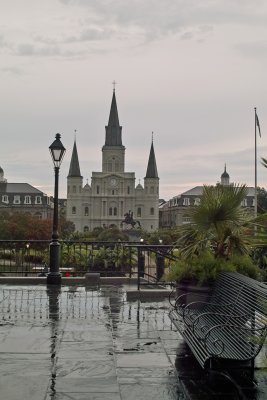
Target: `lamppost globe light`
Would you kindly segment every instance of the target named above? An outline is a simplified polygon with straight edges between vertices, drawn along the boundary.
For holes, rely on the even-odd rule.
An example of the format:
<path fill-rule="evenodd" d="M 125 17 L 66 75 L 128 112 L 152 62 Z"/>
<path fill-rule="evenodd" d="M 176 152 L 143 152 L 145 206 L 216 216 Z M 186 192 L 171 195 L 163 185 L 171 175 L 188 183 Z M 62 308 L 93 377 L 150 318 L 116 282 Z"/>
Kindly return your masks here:
<path fill-rule="evenodd" d="M 58 132 L 55 137 L 56 139 L 49 147 L 49 148 L 54 165 L 54 166 L 59 168 L 63 159 L 66 150 L 62 143 L 60 139 L 61 137 L 61 136 Z"/>

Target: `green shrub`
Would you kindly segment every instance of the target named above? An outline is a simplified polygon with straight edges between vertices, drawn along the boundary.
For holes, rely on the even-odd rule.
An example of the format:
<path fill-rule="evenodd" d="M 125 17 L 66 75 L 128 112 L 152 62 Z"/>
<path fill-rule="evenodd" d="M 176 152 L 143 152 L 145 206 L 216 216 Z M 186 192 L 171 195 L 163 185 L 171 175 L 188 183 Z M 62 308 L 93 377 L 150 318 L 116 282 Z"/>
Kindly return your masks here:
<path fill-rule="evenodd" d="M 200 257 L 193 256 L 190 261 L 188 260 L 181 259 L 176 262 L 169 273 L 165 278 L 168 281 L 177 282 L 188 281 L 194 284 L 202 285 L 214 281 L 220 272 L 237 272 L 255 279 L 261 280 L 261 275 L 260 270 L 253 262 L 249 256 L 234 256 L 229 260 L 225 260 L 221 258 L 215 258 L 212 253 L 207 252 Z"/>

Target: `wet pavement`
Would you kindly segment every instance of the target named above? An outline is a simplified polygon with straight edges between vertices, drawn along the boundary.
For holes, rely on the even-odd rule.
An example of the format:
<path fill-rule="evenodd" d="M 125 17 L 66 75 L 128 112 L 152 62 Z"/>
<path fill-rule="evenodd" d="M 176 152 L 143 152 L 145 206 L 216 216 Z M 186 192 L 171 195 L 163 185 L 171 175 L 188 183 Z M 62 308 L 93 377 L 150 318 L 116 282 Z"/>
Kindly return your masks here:
<path fill-rule="evenodd" d="M 2 285 L 0 289 L 0 389 L 1 399 L 10 400 L 89 400 L 135 400 L 139 399 L 168 400 L 220 400 L 225 399 L 234 400 L 240 398 L 236 389 L 226 381 L 218 382 L 207 378 L 190 353 L 187 347 L 172 325 L 168 316 L 169 306 L 168 300 L 152 301 L 126 301 L 125 287 L 104 286 L 100 288 L 66 287 L 50 290 L 43 286 L 14 286 Z M 262 400 L 267 398 L 267 381 L 265 368 L 260 368 L 255 372 L 258 383 L 257 389 L 245 390 L 245 398 Z M 258 365 L 264 366 L 265 354 Z"/>

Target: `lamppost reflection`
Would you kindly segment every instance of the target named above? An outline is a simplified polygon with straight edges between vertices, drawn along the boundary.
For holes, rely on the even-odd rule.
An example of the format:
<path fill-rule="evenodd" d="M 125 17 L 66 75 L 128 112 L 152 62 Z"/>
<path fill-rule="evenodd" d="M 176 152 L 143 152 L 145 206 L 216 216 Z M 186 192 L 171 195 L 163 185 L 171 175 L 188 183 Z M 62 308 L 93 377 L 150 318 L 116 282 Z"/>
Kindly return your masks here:
<path fill-rule="evenodd" d="M 60 308 L 59 304 L 61 292 L 60 286 L 50 286 L 47 290 L 48 302 L 49 318 L 51 330 L 50 338 L 51 340 L 50 346 L 51 364 L 51 383 L 50 388 L 53 395 L 56 393 L 56 363 L 57 359 L 56 355 L 58 342 L 59 338 L 58 339 L 59 334 L 58 330 L 59 328 L 60 312 Z"/>

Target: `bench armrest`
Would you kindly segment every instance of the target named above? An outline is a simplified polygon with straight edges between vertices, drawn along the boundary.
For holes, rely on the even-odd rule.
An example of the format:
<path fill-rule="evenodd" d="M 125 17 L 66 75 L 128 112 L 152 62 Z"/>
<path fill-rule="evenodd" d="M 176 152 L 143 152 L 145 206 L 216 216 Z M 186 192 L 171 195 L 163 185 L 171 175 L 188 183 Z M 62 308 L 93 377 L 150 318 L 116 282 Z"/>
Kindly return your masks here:
<path fill-rule="evenodd" d="M 244 342 L 245 341 L 251 346 L 249 356 L 247 353 L 247 359 L 251 359 L 256 357 L 263 345 L 265 340 L 266 334 L 266 327 L 256 328 L 249 327 L 245 325 L 238 324 L 232 323 L 227 323 L 225 324 L 219 324 L 212 327 L 207 331 L 203 339 L 205 347 L 208 353 L 213 356 L 220 356 L 224 351 L 227 347 L 227 343 L 232 342 L 232 346 L 241 336 Z M 229 331 L 223 334 L 224 329 Z"/>

